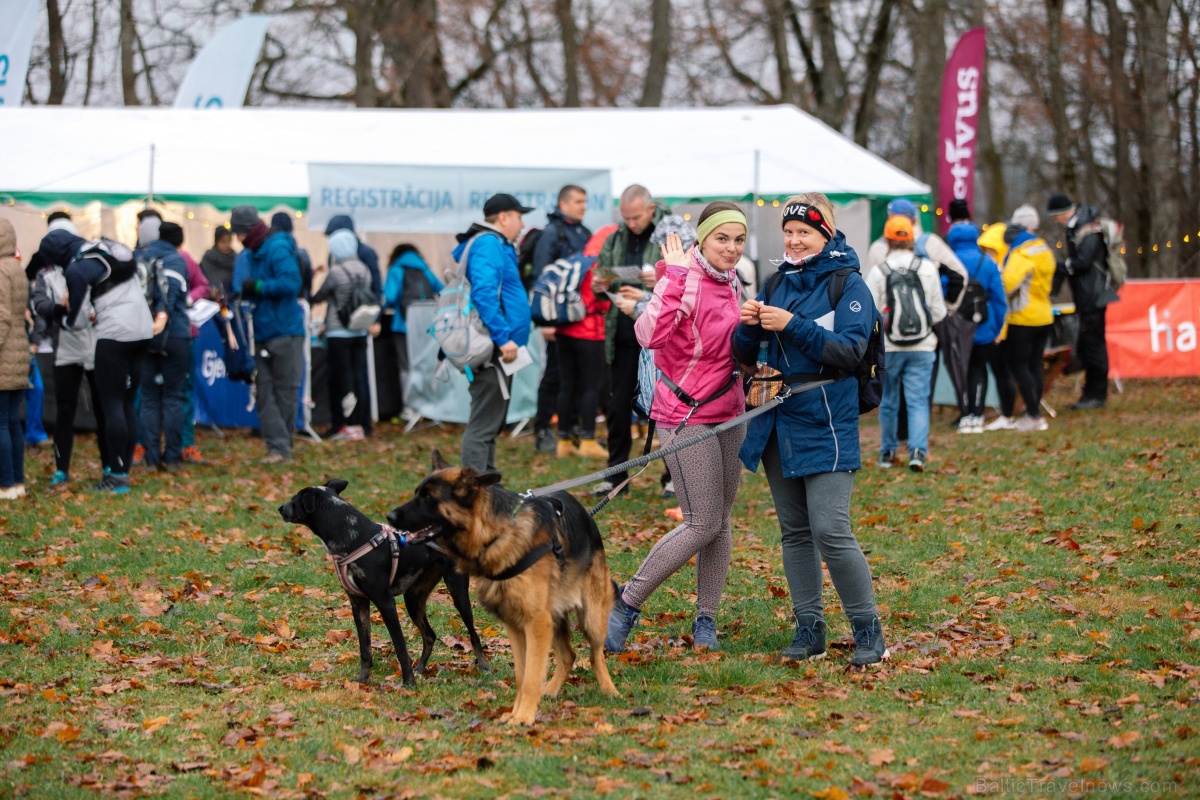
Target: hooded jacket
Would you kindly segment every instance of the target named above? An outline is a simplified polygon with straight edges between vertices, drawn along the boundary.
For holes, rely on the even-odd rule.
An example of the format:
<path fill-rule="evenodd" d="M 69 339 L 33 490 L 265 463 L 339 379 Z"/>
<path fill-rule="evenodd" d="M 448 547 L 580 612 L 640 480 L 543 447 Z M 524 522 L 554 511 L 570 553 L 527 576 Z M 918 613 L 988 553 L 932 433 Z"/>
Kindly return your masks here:
<path fill-rule="evenodd" d="M 511 340 L 519 346 L 528 344 L 532 322 L 528 297 L 520 276 L 517 253 L 513 245 L 495 228 L 485 223 L 474 223 L 467 231 L 456 236 L 459 243 L 453 251 L 453 258 L 460 263 L 469 242 L 473 239 L 465 266 L 466 278 L 471 287 L 470 298 L 495 345 L 500 347 Z"/>
<path fill-rule="evenodd" d="M 151 310 L 154 316 L 163 311 L 168 315 L 167 329 L 169 338 L 190 338 L 190 321 L 187 315 L 188 300 L 187 263 L 176 248 L 169 243 L 160 239 L 149 242 L 142 251 L 142 260 L 147 263 L 161 261 L 161 271 L 162 285 L 156 285 L 154 292 L 154 306 Z M 165 293 L 159 290 L 165 286 Z"/>
<path fill-rule="evenodd" d="M 795 315 L 783 330 L 772 334 L 758 325 L 739 324 L 733 335 L 733 353 L 739 362 L 750 365 L 757 361 L 761 343 L 766 343 L 766 363 L 786 376 L 828 374 L 845 371 L 852 373 L 834 383 L 791 397 L 750 422 L 740 456 L 747 469 L 755 471 L 772 433 L 777 436 L 784 476 L 791 478 L 829 472 L 859 470 L 860 464 L 858 383 L 852 372 L 864 355 L 875 320 L 874 300 L 860 273 L 849 274 L 836 310 L 829 303 L 829 283 L 835 271 L 846 267 L 859 268 L 858 256 L 846 243 L 844 233 L 838 232 L 822 251 L 799 265 L 783 264 L 783 277 L 769 297 L 769 305 L 786 309 Z M 757 299 L 765 303 L 765 286 Z"/>
<path fill-rule="evenodd" d="M 355 286 L 368 286 L 370 278 L 367 268 L 356 257 L 333 262 L 319 290 L 313 294 L 312 303 L 328 302 L 325 318 L 325 336 L 335 338 L 365 338 L 368 334 L 367 330 L 356 331 L 348 330 L 342 323 L 341 314 L 352 312 L 353 295 Z"/>
<path fill-rule="evenodd" d="M 1097 208 L 1081 204 L 1067 223 L 1065 230 L 1067 257 L 1060 270 L 1069 281 L 1075 306 L 1079 313 L 1088 313 L 1103 309 L 1112 302 L 1119 300 L 1115 292 L 1108 288 L 1106 271 L 1108 249 L 1102 234 L 1097 232 L 1083 236 L 1081 241 L 1076 241 L 1076 231 L 1095 220 L 1098 215 Z"/>
<path fill-rule="evenodd" d="M 234 285 L 232 281 L 234 266 L 237 255 L 232 249 L 229 253 L 222 253 L 214 247 L 205 252 L 200 262 L 200 267 L 211 286 L 218 288 L 222 295 L 228 295 L 234 293 Z"/>
<path fill-rule="evenodd" d="M 259 283 L 258 294 L 252 299 L 254 303 L 253 321 L 255 341 L 261 343 L 280 337 L 305 335 L 303 313 L 298 300 L 301 287 L 300 270 L 291 236 L 282 230 L 269 235 L 249 257 L 249 277 Z"/>
<path fill-rule="evenodd" d="M 626 265 L 628 244 L 631 233 L 626 223 L 622 222 L 614 233 L 605 241 L 598 257 L 596 266 L 601 267 L 654 265 L 660 260 L 661 248 L 649 240 L 649 235 L 664 217 L 672 212 L 668 205 L 660 200 L 655 200 L 655 211 L 646 230 L 647 242 L 642 254 L 641 264 Z M 605 323 L 606 362 L 612 364 L 615 354 L 618 327 L 628 323 L 621 320 L 622 314 L 616 305 L 612 305 L 606 316 Z M 615 293 L 621 284 L 618 280 L 609 289 Z"/>
<path fill-rule="evenodd" d="M 85 240 L 64 230 L 56 230 L 48 233 L 41 242 L 39 252 L 46 261 L 64 268 L 70 306 L 64 320 L 66 326 L 73 329 L 85 328 L 90 322 L 82 313 L 89 300 L 96 316 L 95 327 L 97 340 L 128 342 L 147 340 L 152 336 L 153 321 L 133 261 L 108 263 L 98 258 L 78 258 L 80 249 L 87 244 Z"/>
<path fill-rule="evenodd" d="M 667 266 L 644 313 L 634 323 L 638 341 L 643 347 L 654 351 L 654 365 L 695 400 L 705 400 L 729 384 L 736 368 L 731 349 L 731 336 L 739 321 L 740 293 L 737 277 L 726 284 L 711 277 L 697 258 L 697 249 L 692 247 L 688 267 Z M 740 379 L 730 391 L 696 408 L 688 424 L 710 424 L 724 422 L 738 415 L 746 405 L 741 383 Z M 664 426 L 674 427 L 686 417 L 690 407 L 677 397 L 663 380 L 656 383 L 651 416 Z"/>
<path fill-rule="evenodd" d="M 359 239 L 358 248 L 358 258 L 368 269 L 371 279 L 371 289 L 376 297 L 382 298 L 382 279 L 379 266 L 379 258 L 377 252 Z M 346 229 L 355 234 L 353 219 L 347 215 L 336 215 L 328 221 L 325 231 L 326 237 L 339 229 Z"/>
<path fill-rule="evenodd" d="M 557 208 L 548 214 L 548 220 L 534 250 L 532 258 L 532 276 L 535 281 L 545 266 L 560 258 L 565 258 L 577 253 L 582 253 L 592 233 L 579 221 L 571 221 Z"/>
<path fill-rule="evenodd" d="M 23 268 L 15 256 L 16 250 L 16 235 L 14 227 L 8 220 L 0 219 L 0 391 L 23 391 L 29 386 L 30 364 L 31 357 L 25 323 L 24 313 L 28 300 L 28 281 Z"/>
<path fill-rule="evenodd" d="M 67 288 L 66 280 L 63 268 L 55 264 L 48 264 L 36 276 L 30 295 L 30 304 L 35 315 L 44 321 L 53 346 L 56 366 L 81 365 L 88 371 L 94 370 L 96 331 L 89 318 L 94 311 L 88 298 L 77 322 L 86 321 L 74 330 L 63 325 L 67 309 L 61 303 Z"/>
<path fill-rule="evenodd" d="M 407 326 L 405 316 L 405 309 L 401 307 L 403 301 L 405 277 L 408 270 L 414 270 L 422 273 L 431 287 L 432 296 L 426 299 L 433 300 L 444 288 L 444 284 L 432 271 L 417 251 L 411 250 L 403 254 L 389 266 L 384 291 L 386 306 L 394 310 L 392 325 L 393 333 L 407 334 Z"/>
<path fill-rule="evenodd" d="M 1043 239 L 1030 232 L 1021 230 L 1012 242 L 1003 265 L 1002 278 L 1006 293 L 1013 293 L 1025 279 L 1030 281 L 1029 302 L 1021 311 L 1009 311 L 1007 318 L 1008 325 L 1035 327 L 1050 325 L 1054 322 L 1050 300 L 1051 288 L 1055 273 L 1056 265 L 1052 251 Z"/>
<path fill-rule="evenodd" d="M 980 283 L 987 295 L 988 320 L 976 326 L 973 345 L 986 345 L 995 341 L 1003 327 L 1007 309 L 1006 295 L 997 264 L 992 258 L 984 254 L 978 243 L 979 229 L 971 222 L 960 222 L 951 226 L 945 239 L 967 269 L 969 276 Z"/>

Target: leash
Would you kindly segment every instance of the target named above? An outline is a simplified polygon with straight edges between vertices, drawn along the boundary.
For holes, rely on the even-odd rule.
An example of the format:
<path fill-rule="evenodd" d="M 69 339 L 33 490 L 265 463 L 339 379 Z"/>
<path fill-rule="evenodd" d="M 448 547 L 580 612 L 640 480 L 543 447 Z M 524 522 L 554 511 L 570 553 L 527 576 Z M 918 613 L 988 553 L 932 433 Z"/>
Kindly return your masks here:
<path fill-rule="evenodd" d="M 830 378 L 796 386 L 784 386 L 783 390 L 769 401 L 713 428 L 697 436 L 676 441 L 655 451 L 620 464 L 576 478 L 565 480 L 546 487 L 528 490 L 520 495 L 523 499 L 531 499 L 570 489 L 625 472 L 632 468 L 644 466 L 663 457 L 696 444 L 733 428 L 775 408 L 789 397 L 834 383 L 834 379 Z M 612 499 L 611 493 L 589 512 L 593 516 Z"/>

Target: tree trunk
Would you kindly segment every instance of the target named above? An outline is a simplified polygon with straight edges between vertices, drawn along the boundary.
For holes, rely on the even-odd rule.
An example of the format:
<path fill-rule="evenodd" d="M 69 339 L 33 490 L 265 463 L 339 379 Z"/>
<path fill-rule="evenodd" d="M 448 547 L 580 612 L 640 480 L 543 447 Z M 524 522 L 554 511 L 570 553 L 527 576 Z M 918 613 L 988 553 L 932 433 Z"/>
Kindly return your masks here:
<path fill-rule="evenodd" d="M 864 82 L 859 105 L 855 118 L 854 141 L 862 147 L 867 147 L 870 130 L 874 122 L 877 94 L 880 81 L 880 76 L 885 60 L 891 36 L 891 19 L 897 0 L 883 0 L 876 22 L 876 25 L 866 57 Z"/>
<path fill-rule="evenodd" d="M 1055 142 L 1060 190 L 1068 194 L 1074 199 L 1079 199 L 1074 162 L 1071 154 L 1070 145 L 1072 136 L 1067 118 L 1065 85 L 1060 54 L 1062 50 L 1062 17 L 1064 0 L 1046 0 L 1047 26 L 1048 36 L 1046 77 L 1049 87 L 1049 102 Z"/>
<path fill-rule="evenodd" d="M 787 37 L 785 0 L 768 0 L 768 20 L 773 42 L 780 101 L 784 103 L 798 104 L 796 85 L 790 62 Z"/>
<path fill-rule="evenodd" d="M 354 64 L 355 82 L 355 106 L 362 108 L 373 108 L 381 105 L 374 67 L 374 57 L 376 19 L 373 12 L 376 6 L 369 2 L 359 2 L 346 7 L 349 27 L 353 30 L 355 37 L 355 60 Z"/>
<path fill-rule="evenodd" d="M 640 102 L 641 107 L 660 107 L 664 97 L 665 83 L 670 56 L 671 40 L 671 0 L 651 0 L 651 36 L 649 46 L 649 59 Z"/>
<path fill-rule="evenodd" d="M 95 64 L 97 45 L 100 39 L 99 24 L 99 6 L 100 0 L 91 0 L 91 34 L 86 61 L 86 71 L 84 97 L 82 103 L 85 106 L 89 105 L 94 84 Z"/>
<path fill-rule="evenodd" d="M 844 118 L 846 91 L 846 78 L 837 48 L 837 38 L 831 10 L 832 0 L 813 0 L 812 7 L 814 32 L 813 39 L 820 44 L 821 54 L 821 67 L 818 80 L 821 84 L 816 116 L 833 128 L 840 130 Z"/>
<path fill-rule="evenodd" d="M 1127 29 L 1124 15 L 1117 6 L 1117 0 L 1106 0 L 1108 23 L 1108 41 L 1109 47 L 1107 68 L 1109 76 L 1110 96 L 1109 100 L 1113 123 L 1115 165 L 1111 212 L 1115 218 L 1129 223 L 1133 206 L 1136 202 L 1136 197 L 1128 197 L 1122 187 L 1136 186 L 1136 179 L 1130 158 L 1130 140 L 1129 131 L 1135 120 L 1129 96 L 1129 85 L 1125 70 L 1125 60 L 1127 48 Z M 1131 263 L 1135 263 L 1137 259 L 1130 259 Z"/>
<path fill-rule="evenodd" d="M 123 101 L 126 106 L 136 106 L 141 104 L 136 92 L 136 74 L 134 64 L 135 35 L 133 11 L 133 0 L 120 0 L 119 9 L 119 55 Z"/>
<path fill-rule="evenodd" d="M 1177 277 L 1179 267 L 1178 244 L 1180 219 L 1177 190 L 1179 160 L 1172 134 L 1169 59 L 1166 36 L 1171 9 L 1171 0 L 1144 0 L 1134 4 L 1136 46 L 1139 60 L 1142 105 L 1141 123 L 1138 127 L 1140 149 L 1143 155 L 1150 210 L 1150 244 L 1158 248 L 1149 261 L 1150 277 Z M 1165 246 L 1170 240 L 1173 247 Z"/>
<path fill-rule="evenodd" d="M 945 13 L 947 0 L 925 0 L 923 6 L 912 19 L 912 40 L 916 53 L 913 68 L 911 103 L 910 130 L 912 175 L 937 190 L 939 161 L 939 138 L 941 89 L 947 57 L 945 38 Z"/>
<path fill-rule="evenodd" d="M 564 83 L 565 87 L 563 107 L 579 108 L 581 104 L 579 74 L 579 49 L 578 32 L 575 20 L 572 0 L 555 0 L 554 4 L 555 14 L 559 25 L 563 54 Z"/>
<path fill-rule="evenodd" d="M 58 0 L 47 0 L 48 32 L 49 43 L 48 48 L 50 89 L 47 101 L 48 105 L 61 105 L 66 94 L 66 48 L 63 30 L 63 22 Z"/>
<path fill-rule="evenodd" d="M 437 0 L 399 0 L 393 4 L 388 24 L 380 27 L 379 34 L 386 57 L 393 67 L 396 87 L 393 93 L 398 96 L 400 106 L 412 108 L 448 108 L 452 99 L 440 45 Z"/>

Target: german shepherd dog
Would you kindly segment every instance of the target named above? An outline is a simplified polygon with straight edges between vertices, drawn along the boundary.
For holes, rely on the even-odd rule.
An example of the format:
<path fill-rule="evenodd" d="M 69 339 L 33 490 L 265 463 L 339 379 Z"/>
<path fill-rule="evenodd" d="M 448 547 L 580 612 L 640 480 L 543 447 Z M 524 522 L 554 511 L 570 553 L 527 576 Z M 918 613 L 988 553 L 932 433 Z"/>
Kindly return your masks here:
<path fill-rule="evenodd" d="M 566 492 L 527 500 L 497 485 L 502 475 L 453 467 L 434 449 L 431 474 L 416 489 L 414 498 L 387 514 L 388 523 L 401 530 L 418 531 L 417 538 L 432 538 L 451 555 L 460 571 L 475 577 L 478 601 L 504 623 L 513 653 L 517 692 L 512 711 L 500 717 L 508 725 L 533 725 L 541 696 L 558 696 L 575 662 L 567 613 L 574 611 L 591 648 L 591 665 L 602 693 L 619 697 L 606 666 L 603 644 L 614 593 L 599 530 L 580 502 Z M 552 647 L 558 664 L 551 680 L 543 685 Z"/>
<path fill-rule="evenodd" d="M 422 652 L 416 667 L 417 672 L 424 673 L 436 636 L 428 620 L 426 606 L 428 598 L 439 581 L 444 581 L 468 632 L 479 671 L 488 672 L 490 667 L 474 625 L 467 575 L 457 571 L 448 556 L 426 545 L 418 544 L 399 546 L 395 558 L 385 538 L 345 568 L 355 592 L 344 584 L 351 604 L 358 637 L 360 666 L 357 682 L 367 684 L 372 664 L 370 619 L 372 602 L 378 610 L 392 640 L 405 685 L 415 683 L 412 664 L 401 629 L 394 597 L 402 594 L 409 616 L 422 635 Z M 340 496 L 349 483 L 336 477 L 319 486 L 304 488 L 277 509 L 284 521 L 309 527 L 323 542 L 327 552 L 336 557 L 346 557 L 371 542 L 383 528 Z"/>

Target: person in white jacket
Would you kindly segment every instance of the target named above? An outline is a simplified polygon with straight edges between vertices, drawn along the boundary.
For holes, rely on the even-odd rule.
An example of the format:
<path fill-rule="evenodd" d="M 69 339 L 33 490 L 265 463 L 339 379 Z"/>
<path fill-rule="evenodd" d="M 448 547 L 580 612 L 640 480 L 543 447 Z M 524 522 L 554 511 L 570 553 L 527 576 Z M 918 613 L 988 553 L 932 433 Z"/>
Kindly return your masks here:
<path fill-rule="evenodd" d="M 941 276 L 947 279 L 942 291 L 948 313 L 956 312 L 963 299 L 969 278 L 968 271 L 953 249 L 936 233 L 922 231 L 919 223 L 917 206 L 907 198 L 898 198 L 888 203 L 887 210 L 889 218 L 896 216 L 906 217 L 912 222 L 914 250 L 924 257 L 930 259 Z M 886 236 L 878 238 L 869 246 L 862 270 L 865 277 L 869 276 L 873 270 L 885 260 L 890 251 Z"/>
<path fill-rule="evenodd" d="M 880 467 L 889 468 L 894 466 L 901 388 L 907 398 L 927 398 L 930 394 L 932 371 L 938 339 L 933 327 L 947 315 L 938 268 L 931 260 L 917 255 L 914 249 L 914 229 L 911 219 L 898 215 L 890 218 L 885 227 L 885 237 L 889 250 L 885 260 L 867 275 L 866 281 L 884 321 L 886 361 L 883 396 L 880 408 L 881 448 Z M 924 471 L 927 459 L 930 409 L 928 403 L 910 401 L 907 405 L 909 468 L 916 473 Z"/>

